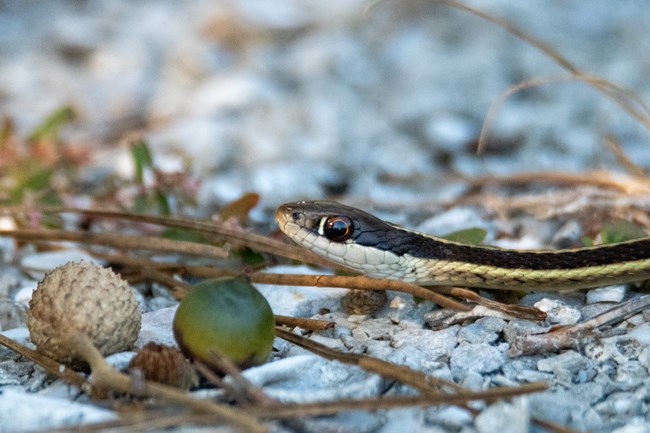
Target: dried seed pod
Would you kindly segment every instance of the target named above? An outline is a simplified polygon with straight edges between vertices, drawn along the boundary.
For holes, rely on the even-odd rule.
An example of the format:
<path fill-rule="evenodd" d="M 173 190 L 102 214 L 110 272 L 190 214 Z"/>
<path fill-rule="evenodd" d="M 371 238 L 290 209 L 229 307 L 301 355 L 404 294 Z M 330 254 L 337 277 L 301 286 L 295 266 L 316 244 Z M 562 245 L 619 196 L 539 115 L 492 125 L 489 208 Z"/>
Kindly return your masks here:
<path fill-rule="evenodd" d="M 139 369 L 143 374 L 145 379 L 175 387 L 187 390 L 198 382 L 198 378 L 195 371 L 192 366 L 181 352 L 176 348 L 151 342 L 145 345 L 129 363 L 128 370 Z"/>
<path fill-rule="evenodd" d="M 38 351 L 59 361 L 69 363 L 76 359 L 68 346 L 62 343 L 62 337 L 72 330 L 80 331 L 88 335 L 102 354 L 107 355 L 132 348 L 140 328 L 141 315 L 135 295 L 127 283 L 111 270 L 102 267 L 93 263 L 81 261 L 68 263 L 47 273 L 33 294 L 29 306 L 27 322 L 32 342 L 36 345 Z"/>
<path fill-rule="evenodd" d="M 211 360 L 214 353 L 229 358 L 241 367 L 246 367 L 262 363 L 271 351 L 274 338 L 274 319 L 272 311 L 267 301 L 248 280 L 241 278 L 219 278 L 204 281 L 194 286 L 180 304 L 175 315 L 173 327 L 175 338 L 182 350 L 190 357 L 201 361 L 214 369 L 219 369 Z"/>
<path fill-rule="evenodd" d="M 387 293 L 383 290 L 373 290 L 369 291 L 365 290 L 350 290 L 341 300 L 341 304 L 344 310 L 348 314 L 356 314 L 361 315 L 372 314 L 384 306 L 387 301 Z"/>

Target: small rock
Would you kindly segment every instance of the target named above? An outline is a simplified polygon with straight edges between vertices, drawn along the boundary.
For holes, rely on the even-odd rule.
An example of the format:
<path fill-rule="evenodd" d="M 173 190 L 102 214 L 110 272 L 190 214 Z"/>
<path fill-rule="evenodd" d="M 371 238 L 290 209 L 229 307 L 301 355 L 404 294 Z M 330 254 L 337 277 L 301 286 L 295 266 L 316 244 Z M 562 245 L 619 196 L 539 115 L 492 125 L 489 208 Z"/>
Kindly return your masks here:
<path fill-rule="evenodd" d="M 57 398 L 44 397 L 38 394 L 25 393 L 9 387 L 5 387 L 0 395 L 0 417 L 3 421 L 0 431 L 5 432 L 10 432 L 53 429 L 57 427 L 68 426 L 79 426 L 83 424 L 114 420 L 118 417 L 111 411 L 99 408 L 94 404 L 88 405 Z"/>
<path fill-rule="evenodd" d="M 398 331 L 392 336 L 391 345 L 394 348 L 399 348 L 405 346 L 411 346 L 418 349 L 434 360 L 444 357 L 448 357 L 457 343 L 457 334 L 460 326 L 454 326 L 438 331 L 434 331 L 423 329 L 409 329 Z"/>
<path fill-rule="evenodd" d="M 172 325 L 177 306 L 176 306 L 142 314 L 141 327 L 134 347 L 141 348 L 149 342 L 154 342 L 165 345 L 176 347 L 176 343 L 172 329 Z"/>
<path fill-rule="evenodd" d="M 5 330 L 22 327 L 26 326 L 27 319 L 26 306 L 20 303 L 15 302 L 8 299 L 0 299 L 0 330 Z"/>
<path fill-rule="evenodd" d="M 506 361 L 506 356 L 495 347 L 486 343 L 478 344 L 470 344 L 463 342 L 451 353 L 450 366 L 453 375 L 456 380 L 463 378 L 468 372 L 481 373 L 490 373 L 495 371 L 502 367 Z"/>
<path fill-rule="evenodd" d="M 594 407 L 598 412 L 604 415 L 615 416 L 620 416 L 622 415 L 626 417 L 638 415 L 641 415 L 643 403 L 633 398 L 632 394 L 625 392 L 617 392 L 608 396 L 606 400 L 595 404 Z"/>
<path fill-rule="evenodd" d="M 388 318 L 381 319 L 371 319 L 363 321 L 357 327 L 352 329 L 352 335 L 356 338 L 364 339 L 389 340 L 392 334 L 400 329 Z"/>
<path fill-rule="evenodd" d="M 498 339 L 499 334 L 506 325 L 507 321 L 494 317 L 484 317 L 469 325 L 461 328 L 458 334 L 459 341 L 465 341 L 471 344 L 484 343 L 493 343 Z"/>
<path fill-rule="evenodd" d="M 377 430 L 377 433 L 390 433 L 398 431 L 407 432 L 412 432 L 421 431 L 422 427 L 422 411 L 416 408 L 401 408 L 388 411 L 385 415 L 385 422 L 381 429 Z"/>
<path fill-rule="evenodd" d="M 520 382 L 546 382 L 550 381 L 553 377 L 553 375 L 549 373 L 542 372 L 534 370 L 523 370 L 515 374 L 515 379 Z"/>
<path fill-rule="evenodd" d="M 629 420 L 625 426 L 616 429 L 611 432 L 613 433 L 650 433 L 650 426 L 647 421 L 644 417 L 636 417 L 631 420 Z"/>
<path fill-rule="evenodd" d="M 243 372 L 245 377 L 258 386 L 263 386 L 265 391 L 270 397 L 278 399 L 283 402 L 307 402 L 333 400 L 344 398 L 360 398 L 373 396 L 380 392 L 383 382 L 381 376 L 374 374 L 370 374 L 359 368 L 350 366 L 337 362 L 329 361 L 314 355 L 303 355 L 291 357 L 248 369 Z M 295 373 L 300 370 L 300 374 Z"/>
<path fill-rule="evenodd" d="M 530 423 L 530 413 L 528 400 L 524 398 L 515 398 L 511 403 L 503 402 L 495 403 L 488 407 L 476 416 L 475 421 L 475 427 L 479 433 L 491 433 L 495 432 L 504 433 L 525 433 L 529 431 Z"/>
<path fill-rule="evenodd" d="M 578 370 L 583 369 L 588 366 L 589 360 L 578 352 L 570 350 L 558 355 L 538 360 L 537 365 L 538 370 L 545 372 L 555 372 L 561 369 L 567 370 L 573 374 L 577 372 Z"/>
<path fill-rule="evenodd" d="M 552 324 L 568 325 L 577 323 L 580 320 L 581 314 L 577 308 L 571 307 L 563 302 L 562 301 L 544 298 L 534 304 L 535 307 L 547 314 L 546 322 Z"/>
<path fill-rule="evenodd" d="M 631 360 L 637 360 L 642 352 L 643 347 L 637 339 L 626 335 L 622 335 L 600 339 L 598 342 L 590 342 L 584 345 L 584 353 L 589 357 L 600 362 L 608 360 L 612 360 L 621 366 Z"/>
<path fill-rule="evenodd" d="M 618 367 L 616 378 L 616 382 L 623 382 L 629 384 L 629 388 L 634 388 L 641 385 L 643 381 L 647 378 L 648 372 L 645 367 L 643 367 L 639 361 L 631 360 Z"/>
<path fill-rule="evenodd" d="M 613 285 L 615 286 L 610 286 L 589 290 L 586 295 L 586 304 L 603 303 L 619 303 L 624 299 L 629 289 L 629 285 Z"/>
<path fill-rule="evenodd" d="M 532 321 L 518 319 L 514 319 L 507 323 L 507 325 L 502 330 L 504 338 L 510 345 L 518 337 L 534 334 L 541 334 L 547 332 L 549 328 Z"/>
<path fill-rule="evenodd" d="M 473 416 L 469 410 L 467 409 L 456 406 L 447 406 L 440 409 L 432 409 L 426 412 L 425 417 L 428 422 L 437 424 L 448 430 L 457 431 L 468 425 L 472 422 Z"/>

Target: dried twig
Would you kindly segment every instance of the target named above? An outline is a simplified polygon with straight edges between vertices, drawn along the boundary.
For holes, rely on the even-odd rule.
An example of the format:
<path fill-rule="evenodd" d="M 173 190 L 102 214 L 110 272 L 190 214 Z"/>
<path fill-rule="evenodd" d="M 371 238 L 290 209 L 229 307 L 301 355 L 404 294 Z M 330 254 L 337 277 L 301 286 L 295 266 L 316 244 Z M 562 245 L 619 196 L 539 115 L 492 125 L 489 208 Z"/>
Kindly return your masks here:
<path fill-rule="evenodd" d="M 51 374 L 80 389 L 87 384 L 87 380 L 83 375 L 72 370 L 64 365 L 57 362 L 52 359 L 37 352 L 1 334 L 0 335 L 0 344 L 10 349 L 28 359 L 38 365 L 39 365 Z"/>
<path fill-rule="evenodd" d="M 129 376 L 115 370 L 108 364 L 87 335 L 77 331 L 73 331 L 62 337 L 62 342 L 70 347 L 74 352 L 91 366 L 92 371 L 91 384 L 102 389 L 110 389 L 142 396 L 163 398 L 199 411 L 210 413 L 217 416 L 224 421 L 247 432 L 261 433 L 267 431 L 266 427 L 248 413 L 238 409 L 194 398 L 190 394 L 168 386 L 144 380 L 135 385 Z"/>
<path fill-rule="evenodd" d="M 641 98 L 633 92 L 599 77 L 592 76 L 582 71 L 574 65 L 557 51 L 541 40 L 525 32 L 506 19 L 489 14 L 478 9 L 473 8 L 455 0 L 438 0 L 449 6 L 470 13 L 499 26 L 538 49 L 567 71 L 573 76 L 591 86 L 614 102 L 632 117 L 650 129 L 650 118 L 648 114 L 650 111 Z M 479 142 L 479 150 L 484 147 Z"/>
<path fill-rule="evenodd" d="M 643 178 L 648 179 L 645 176 L 645 170 L 640 166 L 633 161 L 627 156 L 623 150 L 619 141 L 611 134 L 606 134 L 604 138 L 604 142 L 606 146 L 616 157 L 623 167 L 625 167 L 630 174 Z"/>
<path fill-rule="evenodd" d="M 517 305 L 506 304 L 483 297 L 469 289 L 461 288 L 440 288 L 441 292 L 470 301 L 490 309 L 503 312 L 510 317 L 539 321 L 546 319 L 546 313 L 543 312 L 533 307 L 529 307 Z"/>
<path fill-rule="evenodd" d="M 259 272 L 249 274 L 251 281 L 263 284 L 304 286 L 325 287 L 334 287 L 347 288 L 361 290 L 389 290 L 407 293 L 430 301 L 444 307 L 460 311 L 467 311 L 472 308 L 467 305 L 453 300 L 428 289 L 413 284 L 398 280 L 383 279 L 360 276 L 353 277 L 341 276 L 313 275 L 296 275 L 278 274 Z"/>
<path fill-rule="evenodd" d="M 585 185 L 601 187 L 621 191 L 627 194 L 650 194 L 650 178 L 645 176 L 631 175 L 602 170 L 593 170 L 580 173 L 558 172 L 531 172 L 510 174 L 501 176 L 497 175 L 478 176 L 465 179 L 473 185 L 478 186 L 489 184 L 501 183 L 509 185 L 535 183 L 548 183 L 573 186 L 580 185 Z"/>
<path fill-rule="evenodd" d="M 632 315 L 640 312 L 650 307 L 650 295 L 627 301 L 593 318 L 578 324 L 556 328 L 545 334 L 535 334 L 516 337 L 510 346 L 509 355 L 514 357 L 524 355 L 529 355 L 553 352 L 564 349 L 573 348 L 577 348 L 582 338 L 593 336 L 598 328 L 617 323 Z"/>
<path fill-rule="evenodd" d="M 18 230 L 0 230 L 0 236 L 12 237 L 16 239 L 41 242 L 48 241 L 71 241 L 89 244 L 98 244 L 120 248 L 137 249 L 190 254 L 202 256 L 223 258 L 228 257 L 228 251 L 219 247 L 191 242 L 148 236 L 122 235 L 115 233 L 96 233 L 76 231 L 29 229 L 20 229 Z"/>
<path fill-rule="evenodd" d="M 332 265 L 319 256 L 296 246 L 258 234 L 249 232 L 222 224 L 195 220 L 188 218 L 177 218 L 146 215 L 103 209 L 66 208 L 48 207 L 34 209 L 18 207 L 1 207 L 4 213 L 28 213 L 32 212 L 53 213 L 77 213 L 91 216 L 127 220 L 170 227 L 178 227 L 221 236 L 226 239 L 248 247 L 256 251 L 262 252 L 314 264 L 323 264 Z"/>
<path fill-rule="evenodd" d="M 463 389 L 452 382 L 427 375 L 419 371 L 378 359 L 370 356 L 354 353 L 347 353 L 332 349 L 322 344 L 290 332 L 276 326 L 276 335 L 301 347 L 327 359 L 334 360 L 348 364 L 356 365 L 367 370 L 401 382 L 412 386 L 425 394 L 439 394 L 438 387 L 446 387 L 458 391 Z"/>
<path fill-rule="evenodd" d="M 326 320 L 312 319 L 279 315 L 275 315 L 275 321 L 276 325 L 280 326 L 284 325 L 290 328 L 298 327 L 305 330 L 309 330 L 316 331 L 330 329 L 336 326 L 335 322 Z"/>

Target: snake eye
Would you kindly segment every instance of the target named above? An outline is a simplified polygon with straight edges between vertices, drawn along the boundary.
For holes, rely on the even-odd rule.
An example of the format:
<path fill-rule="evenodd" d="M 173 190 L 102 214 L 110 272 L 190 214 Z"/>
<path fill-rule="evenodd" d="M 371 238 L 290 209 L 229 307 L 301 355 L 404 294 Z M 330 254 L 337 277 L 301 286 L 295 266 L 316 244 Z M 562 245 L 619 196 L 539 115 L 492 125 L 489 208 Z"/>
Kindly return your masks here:
<path fill-rule="evenodd" d="M 323 228 L 323 233 L 329 240 L 337 242 L 343 242 L 349 239 L 352 235 L 354 230 L 352 222 L 350 218 L 343 216 L 331 216 L 326 219 Z"/>

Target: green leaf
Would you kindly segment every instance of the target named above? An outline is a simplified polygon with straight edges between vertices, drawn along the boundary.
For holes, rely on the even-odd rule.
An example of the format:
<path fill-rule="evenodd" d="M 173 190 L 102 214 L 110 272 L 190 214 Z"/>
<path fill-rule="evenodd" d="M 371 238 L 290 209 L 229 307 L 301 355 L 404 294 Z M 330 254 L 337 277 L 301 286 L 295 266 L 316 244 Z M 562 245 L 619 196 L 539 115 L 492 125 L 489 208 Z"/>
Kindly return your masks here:
<path fill-rule="evenodd" d="M 30 141 L 38 141 L 50 139 L 53 140 L 58 140 L 61 127 L 67 123 L 75 119 L 76 114 L 70 106 L 65 106 L 56 110 L 44 119 L 32 132 L 28 137 Z"/>
<path fill-rule="evenodd" d="M 11 190 L 11 202 L 16 204 L 21 203 L 27 190 L 38 191 L 42 191 L 49 187 L 52 175 L 54 171 L 53 169 L 45 167 L 34 161 L 14 167 L 17 169 L 16 174 L 17 186 Z"/>
<path fill-rule="evenodd" d="M 594 246 L 594 242 L 593 239 L 588 236 L 583 236 L 581 240 L 583 245 L 586 247 L 590 247 Z"/>
<path fill-rule="evenodd" d="M 130 148 L 136 171 L 135 175 L 137 182 L 142 183 L 144 180 L 144 172 L 145 168 L 151 168 L 153 165 L 153 159 L 151 153 L 147 144 L 144 140 L 132 142 Z"/>
<path fill-rule="evenodd" d="M 169 216 L 171 215 L 171 208 L 168 199 L 161 191 L 157 190 L 155 192 L 155 199 L 157 203 L 160 215 Z"/>
<path fill-rule="evenodd" d="M 638 225 L 632 222 L 622 219 L 618 219 L 611 223 L 605 225 L 601 231 L 601 238 L 602 244 L 607 244 L 621 242 L 636 239 L 647 237 L 647 235 L 643 229 Z"/>
<path fill-rule="evenodd" d="M 477 245 L 481 243 L 485 238 L 487 234 L 487 230 L 480 228 L 469 228 L 452 232 L 446 235 L 442 236 L 442 238 L 453 242 L 457 242 L 466 244 L 471 245 Z"/>
<path fill-rule="evenodd" d="M 162 237 L 168 239 L 179 240 L 198 243 L 203 243 L 207 244 L 210 243 L 206 237 L 202 233 L 198 231 L 175 227 L 170 227 L 163 231 Z"/>

